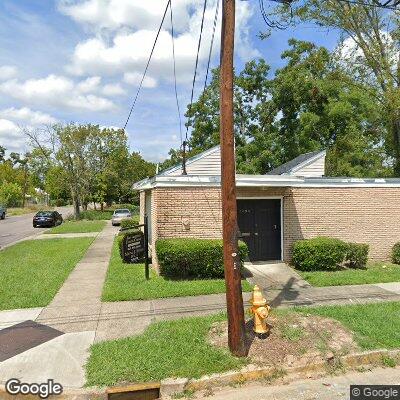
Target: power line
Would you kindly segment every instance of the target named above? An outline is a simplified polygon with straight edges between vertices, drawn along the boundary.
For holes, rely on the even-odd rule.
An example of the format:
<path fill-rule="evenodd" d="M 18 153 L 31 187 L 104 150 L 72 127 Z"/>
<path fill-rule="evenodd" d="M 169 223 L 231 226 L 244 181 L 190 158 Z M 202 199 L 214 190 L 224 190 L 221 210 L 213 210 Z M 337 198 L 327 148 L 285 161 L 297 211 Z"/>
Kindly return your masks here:
<path fill-rule="evenodd" d="M 270 17 L 266 11 L 264 5 L 264 0 L 259 0 L 259 8 L 264 21 L 269 28 L 283 30 L 287 29 L 291 24 L 293 20 L 293 10 L 290 1 L 280 0 L 271 0 L 271 1 L 288 5 L 290 9 L 290 19 L 288 23 L 284 24 L 283 24 L 278 21 L 272 21 Z"/>
<path fill-rule="evenodd" d="M 125 130 L 135 106 L 145 78 L 147 73 L 152 56 L 162 28 L 166 15 L 168 8 L 171 4 L 171 0 L 168 0 L 166 6 L 164 13 L 153 44 L 146 66 L 142 77 L 135 97 L 131 107 L 130 110 L 129 114 L 124 126 Z"/>
<path fill-rule="evenodd" d="M 202 38 L 203 29 L 204 25 L 205 13 L 207 5 L 207 0 L 204 0 L 204 4 L 202 18 L 200 32 L 198 44 L 196 60 L 194 73 L 192 85 L 191 95 L 191 99 L 189 107 L 189 114 L 190 112 L 192 107 L 194 94 L 194 89 L 196 81 L 198 65 L 199 60 L 199 56 Z M 188 133 L 190 117 L 189 115 L 189 120 L 186 126 L 185 141 L 187 141 L 188 137 Z"/>
<path fill-rule="evenodd" d="M 210 47 L 208 59 L 206 75 L 204 83 L 204 87 L 203 94 L 206 88 L 209 72 L 211 59 L 216 29 L 219 11 L 219 1 L 221 0 L 217 0 L 216 7 L 215 15 L 214 20 L 212 37 Z"/>
<path fill-rule="evenodd" d="M 176 102 L 179 120 L 180 138 L 180 142 L 182 146 L 183 139 L 182 126 L 182 121 L 179 102 L 177 88 L 176 66 L 175 45 L 174 32 L 173 15 L 172 4 L 172 0 L 170 0 L 170 12 L 171 28 L 172 46 L 173 62 L 174 84 Z"/>

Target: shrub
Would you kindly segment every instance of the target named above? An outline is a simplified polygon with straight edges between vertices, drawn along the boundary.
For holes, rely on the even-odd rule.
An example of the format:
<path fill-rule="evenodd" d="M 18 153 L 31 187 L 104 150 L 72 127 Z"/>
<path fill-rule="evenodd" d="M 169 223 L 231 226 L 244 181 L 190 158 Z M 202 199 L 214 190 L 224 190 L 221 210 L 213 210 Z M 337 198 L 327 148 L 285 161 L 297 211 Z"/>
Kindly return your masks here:
<path fill-rule="evenodd" d="M 293 251 L 293 262 L 296 268 L 303 271 L 326 270 L 333 270 L 345 260 L 348 247 L 346 243 L 338 239 L 325 237 L 318 237 L 311 239 L 298 241 L 294 244 Z"/>
<path fill-rule="evenodd" d="M 222 240 L 194 239 L 163 239 L 156 242 L 156 250 L 160 268 L 160 274 L 166 277 L 171 278 L 224 278 L 223 253 L 223 245 Z M 244 242 L 239 242 L 240 267 L 242 270 L 244 260 L 247 256 L 248 251 L 247 246 Z"/>
<path fill-rule="evenodd" d="M 392 249 L 392 262 L 396 264 L 400 264 L 400 242 L 399 242 L 395 244 Z"/>
<path fill-rule="evenodd" d="M 117 236 L 117 242 L 121 258 L 123 261 L 123 241 L 125 237 L 126 236 L 130 234 L 134 234 L 142 232 L 138 229 L 133 228 L 131 229 L 126 231 L 120 232 Z"/>
<path fill-rule="evenodd" d="M 368 260 L 369 246 L 368 244 L 358 243 L 347 243 L 348 248 L 347 251 L 346 260 L 350 268 L 365 268 Z"/>
<path fill-rule="evenodd" d="M 123 219 L 120 224 L 121 229 L 134 228 L 138 226 L 139 224 L 139 216 L 134 216 L 131 218 Z"/>

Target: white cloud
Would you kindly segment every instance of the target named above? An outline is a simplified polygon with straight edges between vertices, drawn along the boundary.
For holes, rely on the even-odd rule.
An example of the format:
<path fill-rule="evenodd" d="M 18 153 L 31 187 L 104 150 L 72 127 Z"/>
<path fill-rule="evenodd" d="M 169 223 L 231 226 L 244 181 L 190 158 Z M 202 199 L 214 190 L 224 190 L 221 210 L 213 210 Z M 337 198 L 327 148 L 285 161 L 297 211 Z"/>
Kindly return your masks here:
<path fill-rule="evenodd" d="M 0 81 L 8 80 L 13 78 L 16 77 L 17 73 L 17 68 L 13 66 L 5 65 L 4 66 L 0 66 Z"/>
<path fill-rule="evenodd" d="M 19 109 L 12 107 L 0 111 L 0 118 L 10 119 L 12 120 L 21 121 L 29 124 L 30 125 L 40 125 L 53 124 L 57 122 L 57 119 L 53 117 L 48 114 L 38 111 L 33 111 L 29 108 L 25 107 Z"/>
<path fill-rule="evenodd" d="M 71 64 L 67 68 L 68 72 L 79 76 L 90 75 L 110 76 L 124 74 L 125 81 L 136 84 L 144 69 L 152 46 L 165 4 L 162 0 L 145 1 L 139 0 L 88 0 L 84 1 L 63 1 L 60 6 L 61 10 L 85 26 L 92 26 L 96 34 L 92 37 L 76 45 Z M 202 16 L 203 0 L 175 0 L 174 5 L 175 20 L 177 24 L 175 38 L 175 48 L 178 79 L 180 83 L 189 83 L 192 77 Z M 149 72 L 159 80 L 172 81 L 172 41 L 168 18 L 159 37 L 152 59 Z M 239 56 L 246 58 L 258 56 L 259 52 L 252 48 L 249 42 L 249 32 L 248 23 L 253 11 L 247 1 L 237 1 L 237 23 L 236 46 Z M 209 52 L 216 1 L 210 1 L 206 12 L 203 39 L 200 55 L 200 63 L 204 67 Z M 216 34 L 214 56 L 219 49 L 221 13 Z M 97 31 L 99 27 L 111 30 L 106 36 Z M 153 80 L 148 87 L 156 86 Z"/>
<path fill-rule="evenodd" d="M 151 25 L 156 26 L 160 21 L 166 5 L 166 0 L 154 0 L 148 1 L 136 0 L 62 0 L 59 3 L 59 10 L 72 18 L 79 23 L 91 25 L 93 29 L 102 29 L 117 30 L 126 27 L 137 29 L 144 29 Z M 190 17 L 190 9 L 194 6 L 199 6 L 203 0 L 174 0 L 173 6 L 177 29 L 185 29 Z"/>
<path fill-rule="evenodd" d="M 59 107 L 89 111 L 105 111 L 112 110 L 115 106 L 112 101 L 106 98 L 87 93 L 90 88 L 95 88 L 97 83 L 97 78 L 93 79 L 87 79 L 76 84 L 70 79 L 62 76 L 50 75 L 45 78 L 39 79 L 30 79 L 22 82 L 15 79 L 4 82 L 0 84 L 0 92 L 26 103 L 33 104 L 44 105 L 48 107 Z"/>
<path fill-rule="evenodd" d="M 101 77 L 96 76 L 94 77 L 90 77 L 85 80 L 81 81 L 78 85 L 77 83 L 77 89 L 78 89 L 80 93 L 92 93 L 98 90 L 99 86 L 101 82 Z"/>
<path fill-rule="evenodd" d="M 129 84 L 136 86 L 139 86 L 140 83 L 143 75 L 137 72 L 128 73 L 130 72 L 124 74 L 124 81 Z M 157 80 L 151 77 L 147 76 L 146 76 L 143 82 L 143 87 L 148 88 L 152 88 L 157 86 Z"/>
<path fill-rule="evenodd" d="M 26 144 L 26 139 L 17 124 L 11 121 L 6 119 L 0 118 L 0 145 L 4 146 L 9 151 L 20 151 Z"/>
<path fill-rule="evenodd" d="M 111 96 L 109 97 L 124 95 L 126 92 L 122 87 L 120 84 L 105 84 L 101 91 L 105 96 Z"/>

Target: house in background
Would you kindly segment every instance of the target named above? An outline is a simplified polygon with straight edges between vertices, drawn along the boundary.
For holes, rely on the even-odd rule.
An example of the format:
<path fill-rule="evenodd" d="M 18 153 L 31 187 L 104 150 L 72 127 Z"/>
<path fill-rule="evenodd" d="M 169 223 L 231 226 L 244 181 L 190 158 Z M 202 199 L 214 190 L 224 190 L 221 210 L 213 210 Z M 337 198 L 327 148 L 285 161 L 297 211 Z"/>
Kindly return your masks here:
<path fill-rule="evenodd" d="M 400 179 L 325 178 L 325 152 L 315 152 L 302 155 L 265 175 L 236 175 L 238 215 L 238 224 L 242 239 L 247 243 L 252 261 L 282 260 L 290 263 L 293 243 L 298 240 L 323 235 L 354 242 L 370 244 L 370 258 L 388 260 L 393 244 L 400 240 Z M 187 160 L 187 175 L 183 176 L 180 164 L 152 178 L 135 183 L 133 188 L 140 192 L 140 221 L 147 214 L 150 226 L 150 245 L 152 252 L 153 262 L 157 267 L 157 258 L 154 251 L 156 239 L 165 238 L 222 238 L 220 175 L 220 150 L 219 145 Z"/>

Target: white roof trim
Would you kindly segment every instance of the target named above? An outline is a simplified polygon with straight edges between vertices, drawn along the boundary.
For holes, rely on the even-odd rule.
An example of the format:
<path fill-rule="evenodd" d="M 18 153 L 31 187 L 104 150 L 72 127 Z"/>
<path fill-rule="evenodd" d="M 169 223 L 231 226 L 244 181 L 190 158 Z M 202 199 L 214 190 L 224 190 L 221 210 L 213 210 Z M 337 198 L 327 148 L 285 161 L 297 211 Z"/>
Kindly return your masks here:
<path fill-rule="evenodd" d="M 313 163 L 319 159 L 326 156 L 326 150 L 324 150 L 319 153 L 297 165 L 287 172 L 281 175 L 286 175 L 297 172 L 299 170 Z"/>
<path fill-rule="evenodd" d="M 396 187 L 400 188 L 400 179 L 394 178 L 383 179 L 383 178 L 370 179 L 352 178 L 307 178 L 284 175 L 236 175 L 236 187 L 289 187 L 326 188 L 336 188 L 341 187 L 346 188 L 369 187 L 367 188 L 380 187 Z M 135 184 L 134 189 L 142 191 L 160 187 L 197 187 L 201 186 L 214 187 L 220 187 L 220 181 L 221 177 L 218 175 L 209 176 L 203 175 L 188 175 L 186 176 L 157 176 L 153 178 L 144 180 Z"/>

